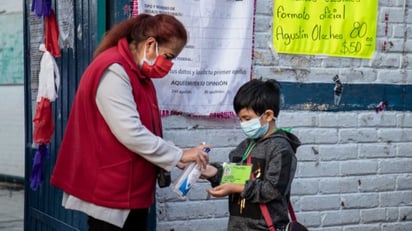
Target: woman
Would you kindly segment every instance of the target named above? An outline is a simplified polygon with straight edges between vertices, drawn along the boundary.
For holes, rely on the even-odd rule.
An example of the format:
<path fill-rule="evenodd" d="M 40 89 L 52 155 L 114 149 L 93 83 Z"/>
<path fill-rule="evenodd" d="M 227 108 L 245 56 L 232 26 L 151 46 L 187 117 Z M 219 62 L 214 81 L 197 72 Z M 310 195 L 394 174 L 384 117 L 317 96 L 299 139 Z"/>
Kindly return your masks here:
<path fill-rule="evenodd" d="M 63 204 L 64 208 L 79 210 L 89 215 L 89 230 L 145 230 L 149 207 L 153 204 L 156 179 L 159 168 L 169 171 L 176 165 L 183 166 L 186 162 L 196 161 L 200 166 L 205 167 L 209 158 L 203 150 L 209 145 L 201 145 L 187 150 L 183 150 L 163 140 L 161 122 L 155 89 L 151 79 L 165 77 L 173 65 L 171 61 L 179 54 L 187 42 L 187 33 L 182 23 L 172 16 L 163 14 L 154 16 L 141 14 L 117 25 L 108 32 L 95 52 L 93 61 L 84 72 L 76 94 L 51 180 L 52 184 L 64 191 Z"/>

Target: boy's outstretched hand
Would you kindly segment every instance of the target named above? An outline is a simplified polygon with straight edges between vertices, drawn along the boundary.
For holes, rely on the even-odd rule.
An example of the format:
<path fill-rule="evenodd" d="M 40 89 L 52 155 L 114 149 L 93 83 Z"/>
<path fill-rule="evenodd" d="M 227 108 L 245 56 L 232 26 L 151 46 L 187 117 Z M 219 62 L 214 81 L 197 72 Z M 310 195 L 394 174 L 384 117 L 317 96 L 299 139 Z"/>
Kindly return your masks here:
<path fill-rule="evenodd" d="M 244 185 L 230 183 L 227 183 L 220 185 L 212 189 L 208 189 L 207 192 L 211 195 L 215 197 L 224 197 L 230 194 L 239 193 L 241 193 L 244 189 Z"/>
<path fill-rule="evenodd" d="M 205 179 L 207 179 L 213 177 L 217 174 L 217 169 L 213 166 L 209 165 L 208 164 L 204 170 L 203 170 L 201 175 L 200 178 Z"/>

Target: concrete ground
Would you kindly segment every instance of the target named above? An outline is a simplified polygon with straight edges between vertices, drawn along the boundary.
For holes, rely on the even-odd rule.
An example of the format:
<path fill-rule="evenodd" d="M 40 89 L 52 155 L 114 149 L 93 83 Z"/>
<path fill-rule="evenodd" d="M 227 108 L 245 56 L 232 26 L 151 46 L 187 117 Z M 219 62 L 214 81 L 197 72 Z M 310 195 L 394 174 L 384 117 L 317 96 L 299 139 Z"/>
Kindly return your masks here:
<path fill-rule="evenodd" d="M 17 184 L 8 183 L 0 182 L 0 231 L 24 231 L 24 189 L 23 185 Z"/>

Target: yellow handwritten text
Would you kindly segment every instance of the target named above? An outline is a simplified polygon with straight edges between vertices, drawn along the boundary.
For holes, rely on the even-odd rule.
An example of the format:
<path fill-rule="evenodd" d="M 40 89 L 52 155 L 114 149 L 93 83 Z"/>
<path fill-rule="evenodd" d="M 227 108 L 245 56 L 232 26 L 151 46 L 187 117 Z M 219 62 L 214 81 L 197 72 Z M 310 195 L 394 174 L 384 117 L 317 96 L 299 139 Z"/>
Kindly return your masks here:
<path fill-rule="evenodd" d="M 275 33 L 276 39 L 280 40 L 280 39 L 284 40 L 284 44 L 287 45 L 289 45 L 293 39 L 294 40 L 308 39 L 309 37 L 308 33 L 305 33 L 303 29 L 300 26 L 298 32 L 292 33 L 286 33 L 281 25 L 276 27 L 276 31 Z"/>
<path fill-rule="evenodd" d="M 294 13 L 285 12 L 285 10 L 283 6 L 279 6 L 277 9 L 277 17 L 283 19 L 301 19 L 308 20 L 310 19 L 310 15 L 307 13 L 305 8 L 304 7 L 303 12 L 295 13 Z"/>

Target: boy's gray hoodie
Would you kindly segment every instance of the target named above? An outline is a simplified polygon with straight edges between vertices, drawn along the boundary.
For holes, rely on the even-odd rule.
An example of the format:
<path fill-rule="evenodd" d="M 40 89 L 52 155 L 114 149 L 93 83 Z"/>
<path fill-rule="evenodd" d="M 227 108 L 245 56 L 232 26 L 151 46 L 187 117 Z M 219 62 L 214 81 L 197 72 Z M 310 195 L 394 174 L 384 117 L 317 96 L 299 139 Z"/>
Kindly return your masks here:
<path fill-rule="evenodd" d="M 266 203 L 274 225 L 284 225 L 289 222 L 288 213 L 288 202 L 290 195 L 290 188 L 296 169 L 297 161 L 295 155 L 297 149 L 301 144 L 298 138 L 291 133 L 280 130 L 278 130 L 265 139 L 257 141 L 256 145 L 250 153 L 253 165 L 252 171 L 255 175 L 256 179 L 247 181 L 244 190 L 241 194 L 233 194 L 228 197 L 230 215 L 228 227 L 229 231 L 240 230 L 268 230 L 266 223 L 262 215 L 259 205 L 261 203 Z M 235 149 L 230 152 L 229 157 L 230 162 L 235 163 L 242 163 L 242 157 L 252 139 L 246 139 L 239 144 Z M 219 185 L 223 172 L 222 165 L 215 163 L 211 164 L 218 168 L 218 174 L 209 180 L 213 186 Z M 246 201 L 245 206 L 240 213 L 240 200 L 244 198 Z"/>

